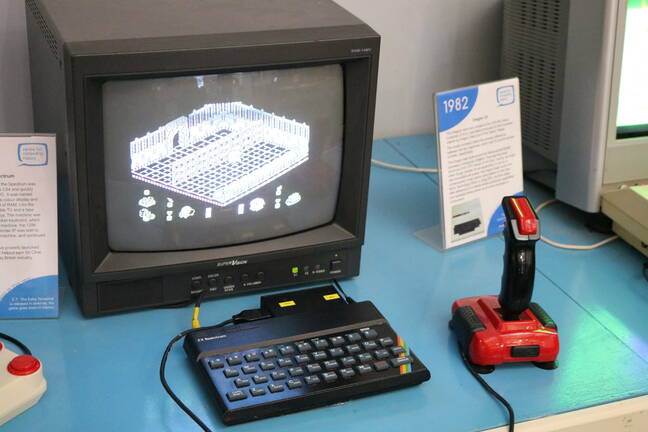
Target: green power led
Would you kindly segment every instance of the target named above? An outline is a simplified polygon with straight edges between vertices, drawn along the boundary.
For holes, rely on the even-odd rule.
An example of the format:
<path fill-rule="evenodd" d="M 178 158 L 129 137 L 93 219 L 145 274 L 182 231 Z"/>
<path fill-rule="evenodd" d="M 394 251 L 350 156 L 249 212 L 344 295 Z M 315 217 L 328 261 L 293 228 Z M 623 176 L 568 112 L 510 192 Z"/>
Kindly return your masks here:
<path fill-rule="evenodd" d="M 298 274 L 299 272 L 299 268 L 297 267 L 293 267 L 292 269 L 292 273 L 294 274 Z"/>

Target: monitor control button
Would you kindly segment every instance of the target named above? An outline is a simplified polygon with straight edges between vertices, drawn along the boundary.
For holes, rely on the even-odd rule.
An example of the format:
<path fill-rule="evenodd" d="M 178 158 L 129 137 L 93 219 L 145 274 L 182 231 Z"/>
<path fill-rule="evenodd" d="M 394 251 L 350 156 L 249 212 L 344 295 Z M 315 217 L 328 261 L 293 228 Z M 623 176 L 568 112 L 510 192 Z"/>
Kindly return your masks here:
<path fill-rule="evenodd" d="M 330 262 L 330 266 L 329 271 L 332 273 L 340 273 L 342 270 L 342 260 L 333 260 Z"/>
<path fill-rule="evenodd" d="M 245 274 L 242 274 L 240 280 L 241 278 L 241 283 L 245 283 L 249 282 L 249 275 L 247 273 L 243 273 Z"/>
<path fill-rule="evenodd" d="M 191 285 L 192 289 L 198 290 L 202 289 L 202 278 L 197 278 L 199 279 L 194 279 L 191 281 Z"/>
<path fill-rule="evenodd" d="M 265 276 L 264 272 L 259 272 L 256 274 L 256 278 L 257 280 L 262 282 L 263 281 Z"/>
<path fill-rule="evenodd" d="M 208 279 L 208 283 L 209 287 L 217 287 L 219 284 L 219 278 L 216 277 L 212 277 Z"/>
<path fill-rule="evenodd" d="M 224 284 L 227 285 L 232 285 L 233 283 L 233 277 L 231 276 L 226 276 L 224 279 Z"/>

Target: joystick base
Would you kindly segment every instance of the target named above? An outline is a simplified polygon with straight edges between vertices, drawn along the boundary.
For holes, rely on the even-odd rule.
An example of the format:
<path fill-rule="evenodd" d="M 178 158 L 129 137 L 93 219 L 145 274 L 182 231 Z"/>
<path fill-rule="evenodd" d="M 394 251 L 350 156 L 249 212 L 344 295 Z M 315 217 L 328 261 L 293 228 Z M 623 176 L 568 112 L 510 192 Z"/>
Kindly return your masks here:
<path fill-rule="evenodd" d="M 41 361 L 31 356 L 15 354 L 0 342 L 0 426 L 30 408 L 38 402 L 46 390 L 47 384 L 43 374 Z"/>
<path fill-rule="evenodd" d="M 540 306 L 534 303 L 520 314 L 519 319 L 514 321 L 507 321 L 502 318 L 502 312 L 497 296 L 480 296 L 456 300 L 452 307 L 453 316 L 449 326 L 455 333 L 462 348 L 478 373 L 491 373 L 494 366 L 505 363 L 524 362 L 532 362 L 542 369 L 554 369 L 558 366 L 556 361 L 559 351 L 558 333 L 556 324 Z"/>

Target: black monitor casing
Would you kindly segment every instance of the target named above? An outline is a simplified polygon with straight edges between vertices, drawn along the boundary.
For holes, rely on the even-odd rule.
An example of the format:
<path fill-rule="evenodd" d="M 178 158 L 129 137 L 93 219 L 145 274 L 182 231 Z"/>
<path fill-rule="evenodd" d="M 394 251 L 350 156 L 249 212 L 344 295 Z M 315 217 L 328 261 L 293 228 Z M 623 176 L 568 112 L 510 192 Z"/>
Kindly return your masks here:
<path fill-rule="evenodd" d="M 57 132 L 59 183 L 59 230 L 66 269 L 84 315 L 95 316 L 139 308 L 160 306 L 186 301 L 205 288 L 210 298 L 358 275 L 365 226 L 380 38 L 371 28 L 330 0 L 26 0 L 35 128 L 37 132 Z M 102 84 L 108 80 L 206 74 L 310 66 L 341 63 L 344 71 L 345 119 L 342 176 L 335 218 L 330 224 L 274 239 L 218 248 L 168 252 L 113 252 L 108 247 L 102 119 Z"/>

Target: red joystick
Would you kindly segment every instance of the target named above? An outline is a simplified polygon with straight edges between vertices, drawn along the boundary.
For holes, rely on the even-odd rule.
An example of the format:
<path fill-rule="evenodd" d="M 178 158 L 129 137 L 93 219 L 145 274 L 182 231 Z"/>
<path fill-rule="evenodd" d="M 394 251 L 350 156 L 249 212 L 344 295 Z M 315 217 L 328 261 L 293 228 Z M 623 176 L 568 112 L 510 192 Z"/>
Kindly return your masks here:
<path fill-rule="evenodd" d="M 530 302 L 532 296 L 535 272 L 535 244 L 540 238 L 540 228 L 537 215 L 526 197 L 505 197 L 501 203 L 506 217 L 504 267 L 500 292 L 499 296 L 480 296 L 456 300 L 452 307 L 453 316 L 449 326 L 455 333 L 463 350 L 475 371 L 482 373 L 491 373 L 496 365 L 514 362 L 533 362 L 537 366 L 544 369 L 556 369 L 559 346 L 557 326 L 551 318 L 538 304 Z"/>
<path fill-rule="evenodd" d="M 25 376 L 30 375 L 36 372 L 40 369 L 41 365 L 39 360 L 34 357 L 30 355 L 21 355 L 17 356 L 10 361 L 7 367 L 8 372 L 13 375 L 18 376 Z"/>

